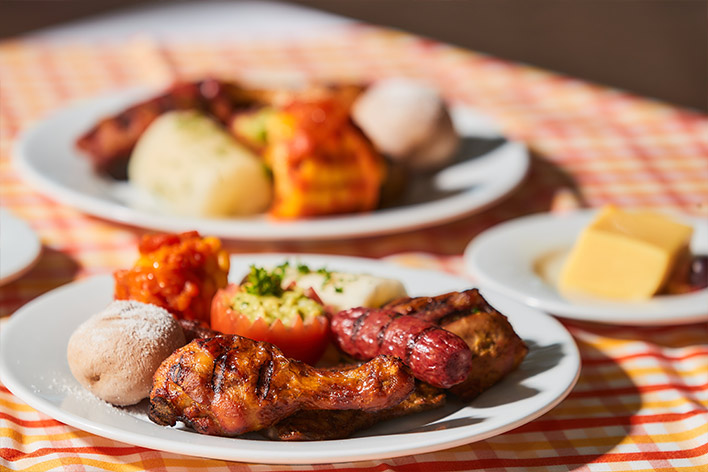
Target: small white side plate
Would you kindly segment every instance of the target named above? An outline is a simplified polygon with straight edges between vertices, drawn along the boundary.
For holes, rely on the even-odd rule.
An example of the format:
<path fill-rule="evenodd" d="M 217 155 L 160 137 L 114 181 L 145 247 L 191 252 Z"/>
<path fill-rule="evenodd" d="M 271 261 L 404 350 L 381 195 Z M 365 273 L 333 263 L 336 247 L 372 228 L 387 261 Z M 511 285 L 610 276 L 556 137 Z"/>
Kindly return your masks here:
<path fill-rule="evenodd" d="M 20 277 L 32 267 L 38 259 L 41 252 L 41 244 L 35 232 L 23 221 L 19 219 L 4 208 L 0 208 L 0 285 L 6 284 Z"/>
<path fill-rule="evenodd" d="M 81 387 L 71 374 L 66 359 L 66 350 L 69 337 L 80 323 L 112 301 L 113 285 L 111 276 L 98 276 L 61 287 L 30 302 L 13 315 L 0 334 L 0 377 L 10 391 L 36 409 L 68 425 L 125 443 L 181 454 L 238 461 L 289 464 L 310 464 L 380 459 L 429 452 L 457 446 L 497 435 L 535 419 L 561 402 L 574 386 L 580 371 L 580 356 L 571 335 L 556 319 L 496 294 L 486 299 L 506 315 L 516 331 L 529 347 L 529 353 L 519 368 L 473 401 L 467 404 L 452 400 L 443 408 L 381 423 L 348 439 L 327 441 L 283 442 L 268 441 L 256 434 L 233 438 L 200 435 L 188 429 L 158 426 L 147 419 L 145 402 L 128 409 L 114 407 L 94 397 Z M 298 261 L 317 268 L 372 274 L 401 280 L 410 295 L 432 295 L 469 288 L 469 281 L 442 273 L 411 269 L 366 259 L 315 255 L 268 254 L 232 256 L 232 279 L 236 280 L 248 272 L 250 264 L 267 265 Z"/>
<path fill-rule="evenodd" d="M 482 288 L 499 293 L 538 309 L 566 318 L 615 324 L 642 325 L 661 325 L 691 323 L 708 320 L 708 289 L 682 295 L 657 296 L 647 301 L 633 302 L 610 301 L 593 299 L 570 300 L 561 295 L 547 278 L 539 275 L 538 265 L 542 258 L 561 254 L 571 248 L 581 231 L 590 223 L 596 211 L 588 210 L 559 215 L 538 214 L 520 218 L 492 227 L 475 238 L 467 247 L 464 255 L 465 267 L 469 274 L 476 278 Z M 680 217 L 695 228 L 690 247 L 695 254 L 708 254 L 708 221 L 687 217 Z"/>

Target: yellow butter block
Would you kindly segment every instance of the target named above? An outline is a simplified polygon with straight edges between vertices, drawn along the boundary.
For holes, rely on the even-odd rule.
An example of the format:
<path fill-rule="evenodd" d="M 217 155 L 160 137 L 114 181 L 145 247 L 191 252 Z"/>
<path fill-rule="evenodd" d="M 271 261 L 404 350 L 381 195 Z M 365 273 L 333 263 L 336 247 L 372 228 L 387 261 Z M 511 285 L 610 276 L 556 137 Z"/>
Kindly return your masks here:
<path fill-rule="evenodd" d="M 624 211 L 611 205 L 602 209 L 594 220 L 580 235 L 563 267 L 559 282 L 559 290 L 566 294 L 583 294 L 605 298 L 634 300 L 647 299 L 659 292 L 669 278 L 677 260 L 687 254 L 693 227 L 679 223 L 664 215 L 648 211 Z"/>

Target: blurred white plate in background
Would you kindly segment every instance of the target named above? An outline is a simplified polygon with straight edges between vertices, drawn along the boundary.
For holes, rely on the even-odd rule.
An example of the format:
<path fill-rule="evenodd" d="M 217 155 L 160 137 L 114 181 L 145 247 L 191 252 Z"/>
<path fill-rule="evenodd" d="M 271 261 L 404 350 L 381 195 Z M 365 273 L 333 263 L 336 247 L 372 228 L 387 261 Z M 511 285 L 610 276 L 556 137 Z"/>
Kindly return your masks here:
<path fill-rule="evenodd" d="M 151 211 L 145 197 L 128 184 L 94 174 L 87 157 L 79 154 L 74 144 L 78 136 L 90 128 L 98 119 L 122 109 L 152 93 L 145 90 L 131 90 L 75 103 L 54 113 L 23 133 L 14 150 L 15 163 L 23 177 L 39 191 L 61 202 L 98 217 L 140 227 L 173 232 L 196 230 L 206 235 L 248 240 L 340 239 L 400 232 L 448 222 L 485 209 L 511 193 L 524 179 L 530 164 L 528 152 L 522 143 L 506 140 L 498 133 L 492 120 L 473 109 L 457 106 L 451 108 L 453 120 L 464 141 L 460 153 L 468 152 L 472 147 L 463 145 L 475 139 L 482 143 L 497 143 L 492 147 L 481 146 L 482 153 L 471 158 L 461 155 L 458 163 L 429 178 L 428 185 L 410 186 L 414 191 L 399 205 L 371 212 L 291 221 L 276 221 L 261 215 L 245 218 L 214 219 L 177 216 Z"/>
<path fill-rule="evenodd" d="M 4 208 L 0 208 L 0 285 L 6 284 L 20 277 L 34 265 L 41 253 L 41 244 L 35 232 L 23 221 L 16 217 Z"/>

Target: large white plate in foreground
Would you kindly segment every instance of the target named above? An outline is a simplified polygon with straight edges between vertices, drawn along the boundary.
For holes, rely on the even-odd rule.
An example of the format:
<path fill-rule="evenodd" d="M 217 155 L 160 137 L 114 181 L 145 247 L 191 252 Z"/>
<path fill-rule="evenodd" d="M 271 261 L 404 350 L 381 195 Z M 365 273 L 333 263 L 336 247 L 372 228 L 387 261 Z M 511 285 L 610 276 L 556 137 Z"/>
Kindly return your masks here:
<path fill-rule="evenodd" d="M 117 111 L 151 94 L 145 91 L 131 90 L 77 103 L 56 112 L 23 133 L 14 150 L 15 162 L 24 178 L 38 190 L 57 200 L 95 216 L 131 225 L 166 231 L 197 230 L 205 234 L 238 239 L 258 240 L 335 239 L 390 233 L 444 223 L 487 208 L 514 190 L 522 182 L 529 166 L 528 152 L 523 144 L 504 140 L 491 120 L 469 108 L 455 107 L 452 112 L 454 123 L 463 136 L 476 137 L 479 142 L 467 141 L 472 146 L 462 146 L 459 163 L 427 181 L 425 185 L 413 186 L 416 190 L 407 199 L 407 204 L 366 213 L 285 222 L 273 220 L 261 215 L 248 218 L 212 219 L 172 216 L 151 211 L 143 196 L 127 183 L 100 177 L 92 171 L 88 158 L 79 154 L 74 145 L 76 138 L 91 127 L 100 118 Z M 481 152 L 479 156 L 467 160 L 470 151 Z M 495 141 L 499 144 L 495 147 L 483 145 Z"/>
<path fill-rule="evenodd" d="M 0 208 L 0 285 L 6 284 L 20 277 L 33 266 L 40 256 L 42 245 L 37 235 L 28 224 L 16 217 L 8 209 Z"/>
<path fill-rule="evenodd" d="M 452 401 L 443 409 L 419 414 L 380 424 L 349 439 L 341 440 L 287 443 L 267 441 L 255 434 L 244 439 L 203 436 L 186 429 L 163 427 L 151 423 L 144 414 L 144 405 L 127 410 L 116 408 L 91 396 L 73 379 L 66 361 L 66 347 L 70 335 L 81 322 L 108 304 L 112 298 L 112 279 L 108 276 L 99 276 L 59 288 L 35 300 L 14 314 L 0 335 L 0 375 L 4 384 L 17 396 L 35 408 L 69 425 L 122 442 L 175 453 L 230 460 L 269 463 L 323 463 L 385 458 L 434 451 L 488 438 L 528 422 L 550 410 L 568 394 L 576 382 L 580 366 L 579 354 L 571 336 L 558 321 L 538 311 L 502 297 L 490 297 L 490 302 L 508 316 L 516 331 L 530 347 L 530 352 L 518 370 L 468 405 Z M 369 273 L 402 279 L 410 295 L 430 295 L 469 288 L 469 281 L 441 273 L 409 269 L 364 259 L 324 256 L 249 255 L 231 258 L 233 279 L 240 278 L 252 263 L 265 265 L 297 260 L 316 268 L 325 266 L 330 269 Z"/>
<path fill-rule="evenodd" d="M 544 257 L 555 253 L 560 256 L 571 248 L 581 231 L 588 225 L 595 214 L 595 210 L 585 210 L 562 215 L 540 214 L 519 218 L 493 227 L 473 239 L 466 249 L 464 258 L 467 271 L 478 280 L 480 286 L 539 309 L 567 318 L 616 324 L 643 325 L 660 325 L 690 323 L 708 320 L 708 289 L 683 295 L 657 296 L 647 301 L 627 302 L 592 299 L 568 299 L 561 295 L 552 284 L 536 270 L 538 262 Z M 708 221 L 682 216 L 683 221 L 694 226 L 691 248 L 694 254 L 708 254 Z"/>

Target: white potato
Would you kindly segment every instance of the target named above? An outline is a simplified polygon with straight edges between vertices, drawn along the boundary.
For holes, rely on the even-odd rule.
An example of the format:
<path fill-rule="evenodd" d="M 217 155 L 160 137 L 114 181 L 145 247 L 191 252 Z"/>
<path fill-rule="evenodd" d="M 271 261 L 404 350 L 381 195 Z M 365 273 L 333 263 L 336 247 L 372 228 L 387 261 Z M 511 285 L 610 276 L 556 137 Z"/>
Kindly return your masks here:
<path fill-rule="evenodd" d="M 214 120 L 196 111 L 173 111 L 163 115 L 150 125 L 138 142 L 129 161 L 128 178 L 132 185 L 152 196 L 169 213 L 190 216 L 219 217 L 254 214 L 267 210 L 272 197 L 272 183 L 265 167 L 261 160 L 238 142 Z"/>
<path fill-rule="evenodd" d="M 392 300 L 407 296 L 406 288 L 399 280 L 374 276 L 366 274 L 358 274 L 335 272 L 314 269 L 304 273 L 298 270 L 297 267 L 289 266 L 282 281 L 284 288 L 294 282 L 300 287 L 313 289 L 324 303 L 336 311 L 357 307 L 377 308 Z"/>

